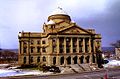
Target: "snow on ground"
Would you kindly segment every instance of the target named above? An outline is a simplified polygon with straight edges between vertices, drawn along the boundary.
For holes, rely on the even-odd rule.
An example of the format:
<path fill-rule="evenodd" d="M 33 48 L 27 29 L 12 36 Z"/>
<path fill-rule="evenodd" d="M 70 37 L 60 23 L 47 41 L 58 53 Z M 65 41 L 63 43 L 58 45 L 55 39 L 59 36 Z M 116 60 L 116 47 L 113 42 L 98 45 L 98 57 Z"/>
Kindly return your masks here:
<path fill-rule="evenodd" d="M 0 67 L 7 66 L 9 66 L 9 64 L 0 64 Z"/>
<path fill-rule="evenodd" d="M 36 70 L 28 70 L 30 71 L 26 70 L 28 71 L 24 70 L 24 71 L 17 69 L 7 70 L 9 69 L 0 69 L 0 77 L 14 76 L 18 76 L 27 75 L 48 75 L 52 74 L 52 72 L 48 72 L 44 73 L 42 71 Z"/>
<path fill-rule="evenodd" d="M 109 60 L 109 62 L 108 63 L 103 65 L 105 67 L 111 67 L 120 66 L 120 60 Z"/>

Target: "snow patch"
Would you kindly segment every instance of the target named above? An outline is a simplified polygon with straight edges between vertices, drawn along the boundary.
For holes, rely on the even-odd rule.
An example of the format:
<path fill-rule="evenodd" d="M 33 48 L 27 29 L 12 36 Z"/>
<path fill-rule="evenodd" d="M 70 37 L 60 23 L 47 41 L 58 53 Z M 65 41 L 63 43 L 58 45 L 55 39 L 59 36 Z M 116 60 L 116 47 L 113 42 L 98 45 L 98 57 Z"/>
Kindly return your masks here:
<path fill-rule="evenodd" d="M 29 75 L 49 75 L 53 73 L 51 72 L 47 72 L 45 73 L 41 71 L 37 70 L 28 70 L 30 71 L 25 70 L 23 71 L 19 69 L 14 69 L 10 70 L 6 69 L 0 69 L 0 77 L 14 76 L 18 76 Z"/>
<path fill-rule="evenodd" d="M 102 65 L 105 67 L 111 67 L 120 66 L 120 61 L 118 60 L 109 60 L 109 63 Z"/>

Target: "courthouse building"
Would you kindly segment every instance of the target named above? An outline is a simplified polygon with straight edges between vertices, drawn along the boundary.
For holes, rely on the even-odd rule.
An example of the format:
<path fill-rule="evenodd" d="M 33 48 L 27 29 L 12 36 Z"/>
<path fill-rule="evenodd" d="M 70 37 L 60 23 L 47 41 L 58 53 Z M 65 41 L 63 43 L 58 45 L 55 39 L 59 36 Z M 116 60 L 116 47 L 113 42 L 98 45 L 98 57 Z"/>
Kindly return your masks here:
<path fill-rule="evenodd" d="M 19 32 L 18 39 L 19 37 L 19 60 L 18 60 L 20 65 L 38 64 L 39 63 L 47 65 L 65 66 L 73 64 L 93 63 L 96 63 L 96 58 L 97 50 L 101 50 L 101 35 L 96 33 L 94 29 L 85 29 L 79 26 L 74 22 L 72 21 L 70 16 L 60 8 L 58 8 L 49 16 L 48 17 L 47 22 L 43 24 L 43 33 L 37 32 L 23 32 L 25 31 Z"/>

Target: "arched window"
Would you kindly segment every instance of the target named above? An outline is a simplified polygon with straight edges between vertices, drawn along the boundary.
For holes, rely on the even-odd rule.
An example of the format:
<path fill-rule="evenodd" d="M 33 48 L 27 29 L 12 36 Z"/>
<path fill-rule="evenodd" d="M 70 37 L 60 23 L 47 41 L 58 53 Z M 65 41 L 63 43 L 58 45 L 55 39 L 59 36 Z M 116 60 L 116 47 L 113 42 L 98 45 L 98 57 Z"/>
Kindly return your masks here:
<path fill-rule="evenodd" d="M 77 64 L 77 56 L 76 56 L 72 59 L 74 60 L 74 64 Z"/>
<path fill-rule="evenodd" d="M 26 57 L 23 58 L 23 63 L 26 64 Z"/>
<path fill-rule="evenodd" d="M 64 57 L 61 57 L 60 60 L 60 65 L 64 64 Z"/>
<path fill-rule="evenodd" d="M 95 57 L 96 56 L 92 55 L 92 62 L 95 63 Z"/>
<path fill-rule="evenodd" d="M 84 63 L 84 56 L 81 56 L 80 58 L 80 62 L 81 64 Z"/>
<path fill-rule="evenodd" d="M 53 60 L 53 65 L 57 64 L 56 63 L 56 57 L 54 57 Z"/>
<path fill-rule="evenodd" d="M 70 55 L 67 59 L 67 64 L 71 64 L 71 58 Z"/>
<path fill-rule="evenodd" d="M 87 56 L 86 59 L 86 63 L 89 63 L 89 56 Z"/>

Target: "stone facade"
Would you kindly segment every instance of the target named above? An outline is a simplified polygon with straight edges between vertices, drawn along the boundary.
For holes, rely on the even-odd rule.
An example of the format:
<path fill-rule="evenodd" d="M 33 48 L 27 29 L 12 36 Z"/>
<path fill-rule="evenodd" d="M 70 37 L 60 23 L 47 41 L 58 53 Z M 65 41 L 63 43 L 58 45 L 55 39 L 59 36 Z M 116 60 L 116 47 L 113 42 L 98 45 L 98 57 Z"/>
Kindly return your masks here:
<path fill-rule="evenodd" d="M 23 32 L 25 31 L 19 32 L 18 39 L 19 37 L 19 63 L 20 65 L 27 64 L 25 65 L 33 64 L 37 64 L 39 63 L 47 65 L 66 66 L 72 64 L 92 63 L 96 63 L 96 50 L 101 50 L 101 36 L 100 34 L 96 34 L 94 29 L 84 29 L 76 24 L 75 22 L 71 21 L 71 19 L 69 15 L 64 12 L 61 8 L 59 8 L 51 14 L 48 18 L 47 23 L 44 23 L 43 26 L 43 31 L 45 32 L 41 33 L 37 32 L 38 33 L 32 32 Z"/>

